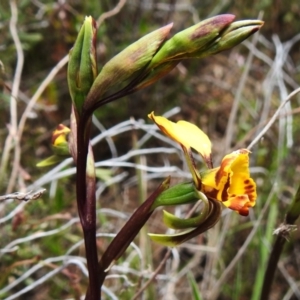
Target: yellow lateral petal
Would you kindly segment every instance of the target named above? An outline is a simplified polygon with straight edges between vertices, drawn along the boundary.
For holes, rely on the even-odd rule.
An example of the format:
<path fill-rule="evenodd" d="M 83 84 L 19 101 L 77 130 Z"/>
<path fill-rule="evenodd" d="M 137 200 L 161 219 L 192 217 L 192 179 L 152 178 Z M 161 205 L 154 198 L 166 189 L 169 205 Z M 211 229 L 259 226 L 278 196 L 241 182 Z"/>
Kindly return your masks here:
<path fill-rule="evenodd" d="M 195 125 L 191 123 L 184 121 L 179 121 L 175 123 L 163 117 L 154 115 L 154 112 L 153 112 L 147 116 L 155 122 L 162 132 L 163 132 L 172 139 L 188 149 L 191 148 L 195 149 L 198 153 L 202 155 L 206 163 L 211 167 L 211 143 L 207 135 Z"/>
<path fill-rule="evenodd" d="M 256 185 L 254 181 L 250 176 L 249 167 L 249 157 L 248 155 L 249 151 L 245 149 L 239 150 L 239 154 L 233 162 L 231 166 L 232 174 L 230 180 L 230 186 L 228 190 L 229 197 L 235 197 L 236 195 L 240 195 L 244 194 L 248 195 L 249 201 L 250 201 L 249 206 L 253 207 L 255 205 L 255 201 L 257 197 L 256 190 Z"/>

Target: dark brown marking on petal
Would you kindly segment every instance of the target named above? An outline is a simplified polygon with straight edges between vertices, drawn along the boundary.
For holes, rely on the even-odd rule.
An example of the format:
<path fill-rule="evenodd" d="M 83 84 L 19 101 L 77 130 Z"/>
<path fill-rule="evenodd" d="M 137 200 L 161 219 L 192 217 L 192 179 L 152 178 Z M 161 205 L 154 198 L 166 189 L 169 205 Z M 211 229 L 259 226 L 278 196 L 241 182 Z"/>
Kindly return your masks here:
<path fill-rule="evenodd" d="M 243 216 L 248 216 L 249 212 L 249 208 L 246 206 L 245 206 L 239 210 L 238 213 Z"/>
<path fill-rule="evenodd" d="M 230 175 L 228 174 L 226 183 L 225 183 L 221 196 L 221 200 L 223 201 L 227 201 L 228 199 L 228 189 L 230 185 Z"/>
<path fill-rule="evenodd" d="M 217 199 L 218 191 L 219 190 L 213 189 L 209 191 L 205 191 L 204 194 L 209 198 L 216 200 L 219 200 Z"/>
<path fill-rule="evenodd" d="M 223 160 L 221 165 L 218 171 L 216 172 L 215 177 L 215 182 L 217 186 L 218 186 L 222 178 L 223 177 L 228 173 L 224 170 L 224 166 L 226 166 L 231 159 L 230 158 L 226 158 L 228 159 Z"/>
<path fill-rule="evenodd" d="M 249 184 L 251 185 L 248 185 L 244 187 L 245 191 L 249 191 L 249 190 L 253 189 L 253 185 Z"/>
<path fill-rule="evenodd" d="M 249 178 L 248 180 L 247 178 L 245 181 L 244 179 L 244 184 L 249 184 L 250 182 Z"/>
<path fill-rule="evenodd" d="M 255 198 L 253 193 L 254 193 L 256 191 L 252 191 L 254 192 L 252 193 L 250 193 L 249 192 L 248 197 L 250 201 L 251 202 L 255 202 Z"/>
<path fill-rule="evenodd" d="M 207 157 L 208 156 L 204 157 L 205 162 L 209 169 L 213 169 L 213 167 L 212 156 L 210 155 Z"/>

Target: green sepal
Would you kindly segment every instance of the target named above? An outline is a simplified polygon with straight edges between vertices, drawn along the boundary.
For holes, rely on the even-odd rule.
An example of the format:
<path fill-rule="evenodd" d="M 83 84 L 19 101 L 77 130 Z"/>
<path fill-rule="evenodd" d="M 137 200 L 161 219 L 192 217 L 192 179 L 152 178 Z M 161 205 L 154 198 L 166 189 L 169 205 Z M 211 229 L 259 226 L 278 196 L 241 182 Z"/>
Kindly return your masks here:
<path fill-rule="evenodd" d="M 92 17 L 86 17 L 78 35 L 74 45 L 69 54 L 68 75 L 68 82 L 70 94 L 75 107 L 78 113 L 80 114 L 82 110 L 83 104 L 88 93 L 97 75 L 96 48 L 96 24 Z"/>
<path fill-rule="evenodd" d="M 205 219 L 208 216 L 203 213 L 199 213 L 196 217 L 193 217 L 185 219 L 180 218 L 164 210 L 163 213 L 163 221 L 166 226 L 173 229 L 186 229 L 196 227 L 200 225 Z"/>
<path fill-rule="evenodd" d="M 64 156 L 52 155 L 54 156 L 51 156 L 36 164 L 37 167 L 45 167 L 53 165 L 58 163 L 62 161 L 68 157 Z"/>
<path fill-rule="evenodd" d="M 178 233 L 165 235 L 166 234 L 148 234 L 151 239 L 156 242 L 163 245 L 168 246 L 174 247 L 190 239 L 195 237 L 200 234 L 206 231 L 212 227 L 217 223 L 220 218 L 222 209 L 220 201 L 209 200 L 209 212 L 206 217 L 200 225 L 194 228 Z"/>
<path fill-rule="evenodd" d="M 193 203 L 197 201 L 199 198 L 195 189 L 193 182 L 184 182 L 186 183 L 181 183 L 174 186 L 166 190 L 159 195 L 154 202 L 152 206 L 152 210 L 160 206 L 180 205 L 181 204 Z"/>
<path fill-rule="evenodd" d="M 194 230 L 192 229 L 191 229 L 179 233 L 167 235 L 165 234 L 156 234 L 148 233 L 148 236 L 155 242 L 165 246 L 174 247 L 181 243 L 177 241 L 180 240 L 186 236 L 188 234 Z"/>
<path fill-rule="evenodd" d="M 112 175 L 112 170 L 103 168 L 96 168 L 95 171 L 95 176 L 99 179 L 105 182 L 109 181 L 110 179 L 111 181 Z"/>

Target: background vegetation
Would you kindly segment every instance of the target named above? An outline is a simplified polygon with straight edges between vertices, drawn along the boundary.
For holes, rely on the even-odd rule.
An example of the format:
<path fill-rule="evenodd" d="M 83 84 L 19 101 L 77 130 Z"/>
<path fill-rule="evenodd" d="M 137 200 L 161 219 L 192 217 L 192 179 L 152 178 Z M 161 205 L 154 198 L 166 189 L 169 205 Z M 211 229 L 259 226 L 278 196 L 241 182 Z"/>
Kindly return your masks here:
<path fill-rule="evenodd" d="M 1 2 L 0 7 L 0 89 L 0 153 L 1 157 L 0 182 L 0 194 L 46 188 L 47 192 L 41 199 L 24 203 L 13 201 L 1 202 L 0 215 L 0 299 L 79 299 L 86 287 L 87 279 L 81 234 L 74 193 L 74 168 L 70 158 L 56 168 L 38 169 L 35 164 L 51 154 L 51 133 L 59 123 L 68 124 L 71 102 L 67 87 L 65 57 L 72 46 L 85 15 L 92 15 L 98 22 L 98 56 L 102 64 L 139 37 L 169 22 L 174 22 L 174 33 L 210 16 L 223 13 L 233 13 L 240 19 L 261 18 L 266 22 L 260 33 L 233 50 L 203 60 L 183 62 L 165 78 L 145 90 L 101 108 L 95 113 L 93 134 L 99 179 L 97 192 L 99 227 L 98 253 L 103 252 L 112 237 L 121 227 L 137 205 L 168 175 L 172 176 L 173 183 L 189 179 L 180 149 L 158 132 L 154 125 L 147 121 L 147 114 L 153 110 L 158 114 L 166 114 L 174 120 L 184 119 L 199 125 L 213 140 L 214 161 L 216 165 L 224 154 L 238 148 L 247 147 L 261 131 L 290 93 L 299 87 L 300 77 L 300 5 L 299 1 L 185 1 L 159 1 L 52 1 L 22 0 Z M 191 299 L 193 283 L 204 299 L 259 299 L 265 269 L 274 238 L 273 231 L 283 222 L 285 213 L 295 194 L 300 182 L 300 135 L 299 96 L 295 96 L 282 109 L 278 119 L 253 148 L 251 158 L 251 171 L 258 185 L 258 202 L 247 219 L 224 209 L 222 221 L 205 234 L 175 249 L 145 292 L 145 299 Z M 161 223 L 161 211 L 151 217 L 147 228 L 112 269 L 105 282 L 104 292 L 106 299 L 132 299 L 142 286 L 152 275 L 163 259 L 167 249 L 150 242 L 145 234 L 149 232 L 163 233 L 165 229 Z M 279 263 L 270 299 L 300 299 L 299 281 L 300 277 L 299 232 L 294 232 Z M 177 214 L 183 214 L 182 209 L 174 208 Z"/>

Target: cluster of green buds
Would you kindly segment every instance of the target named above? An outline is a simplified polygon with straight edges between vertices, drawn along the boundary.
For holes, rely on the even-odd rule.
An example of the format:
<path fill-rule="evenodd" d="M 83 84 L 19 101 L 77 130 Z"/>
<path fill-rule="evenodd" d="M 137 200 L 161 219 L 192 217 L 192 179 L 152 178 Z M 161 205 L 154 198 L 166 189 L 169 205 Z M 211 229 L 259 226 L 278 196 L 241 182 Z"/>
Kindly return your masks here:
<path fill-rule="evenodd" d="M 225 14 L 212 17 L 182 31 L 169 38 L 173 23 L 169 24 L 148 34 L 132 44 L 115 56 L 103 66 L 98 75 L 97 70 L 96 45 L 96 27 L 95 22 L 90 16 L 86 18 L 73 48 L 70 53 L 70 58 L 68 70 L 68 81 L 72 100 L 78 114 L 85 112 L 90 115 L 94 110 L 102 105 L 141 89 L 155 82 L 168 73 L 181 61 L 185 59 L 200 58 L 215 54 L 233 47 L 240 43 L 262 27 L 263 22 L 259 20 L 250 20 L 234 22 L 235 16 L 230 14 Z"/>

